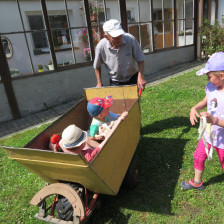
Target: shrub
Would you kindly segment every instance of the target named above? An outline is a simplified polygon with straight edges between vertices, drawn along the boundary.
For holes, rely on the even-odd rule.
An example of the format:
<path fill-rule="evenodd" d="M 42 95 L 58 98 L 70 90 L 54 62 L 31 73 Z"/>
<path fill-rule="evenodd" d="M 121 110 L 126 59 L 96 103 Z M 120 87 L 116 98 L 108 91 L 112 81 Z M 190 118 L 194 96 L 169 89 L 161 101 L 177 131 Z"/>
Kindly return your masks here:
<path fill-rule="evenodd" d="M 207 56 L 219 51 L 224 51 L 224 27 L 221 26 L 217 19 L 214 25 L 210 25 L 209 21 L 206 19 L 204 19 L 204 20 L 201 27 L 201 31 L 199 34 L 202 40 L 202 50 L 205 52 L 206 58 Z"/>

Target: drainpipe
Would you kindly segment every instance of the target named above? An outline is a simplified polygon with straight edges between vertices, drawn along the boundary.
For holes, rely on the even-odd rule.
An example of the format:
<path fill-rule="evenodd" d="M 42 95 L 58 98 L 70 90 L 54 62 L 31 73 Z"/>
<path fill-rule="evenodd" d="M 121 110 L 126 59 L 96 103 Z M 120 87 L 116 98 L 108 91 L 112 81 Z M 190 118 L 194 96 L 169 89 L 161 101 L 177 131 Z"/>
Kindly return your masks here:
<path fill-rule="evenodd" d="M 14 91 L 12 83 L 10 71 L 8 65 L 6 56 L 4 50 L 1 40 L 0 41 L 0 76 L 3 83 L 8 100 L 8 101 L 11 111 L 13 118 L 13 119 L 17 119 L 21 117 L 15 94 Z"/>

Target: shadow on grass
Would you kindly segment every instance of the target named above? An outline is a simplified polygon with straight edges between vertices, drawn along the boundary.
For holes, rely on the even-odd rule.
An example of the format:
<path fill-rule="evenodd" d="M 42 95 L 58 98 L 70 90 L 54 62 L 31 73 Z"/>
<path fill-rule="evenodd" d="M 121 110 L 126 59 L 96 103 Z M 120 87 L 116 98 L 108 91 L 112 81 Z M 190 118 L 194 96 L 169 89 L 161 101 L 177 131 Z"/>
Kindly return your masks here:
<path fill-rule="evenodd" d="M 224 174 L 220 174 L 220 175 L 210 178 L 208 181 L 204 182 L 205 187 L 206 186 L 218 183 L 224 182 Z"/>
<path fill-rule="evenodd" d="M 142 128 L 141 133 L 142 134 L 158 133 L 163 131 L 164 130 L 177 128 L 182 127 L 182 128 L 185 127 L 185 128 L 182 132 L 177 138 L 178 139 L 182 137 L 182 135 L 183 135 L 189 132 L 191 128 L 197 128 L 197 125 L 193 126 L 190 123 L 190 121 L 188 117 L 174 117 L 163 120 L 157 121 L 149 125 Z"/>
<path fill-rule="evenodd" d="M 92 223 L 98 219 L 103 223 L 107 221 L 111 223 L 120 223 L 124 224 L 128 223 L 130 216 L 134 215 L 136 211 L 160 213 L 166 215 L 172 215 L 171 208 L 171 202 L 174 196 L 174 192 L 179 176 L 180 168 L 182 167 L 184 150 L 185 146 L 189 139 L 181 139 L 182 135 L 189 132 L 191 127 L 189 120 L 189 118 L 183 117 L 175 117 L 164 120 L 157 121 L 147 126 L 143 127 L 141 131 L 143 138 L 139 143 L 136 153 L 139 157 L 141 168 L 141 181 L 137 187 L 133 190 L 128 190 L 121 186 L 119 193 L 116 197 L 104 195 L 101 195 L 102 209 L 94 215 Z M 166 129 L 173 129 L 176 127 L 185 127 L 180 135 L 176 138 L 149 138 L 144 136 L 145 134 L 154 133 L 158 133 Z M 124 216 L 124 212 L 121 212 L 121 209 L 129 209 L 128 214 Z M 137 218 L 142 216 L 138 213 Z"/>

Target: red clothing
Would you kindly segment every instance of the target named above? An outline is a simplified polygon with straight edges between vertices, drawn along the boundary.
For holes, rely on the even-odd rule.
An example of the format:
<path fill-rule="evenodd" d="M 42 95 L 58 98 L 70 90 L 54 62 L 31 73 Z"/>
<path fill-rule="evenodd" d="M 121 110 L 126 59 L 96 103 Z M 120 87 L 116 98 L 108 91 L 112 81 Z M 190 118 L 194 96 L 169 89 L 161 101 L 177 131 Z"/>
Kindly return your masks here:
<path fill-rule="evenodd" d="M 79 154 L 81 153 L 89 163 L 90 162 L 93 160 L 100 150 L 100 148 L 98 147 L 94 149 L 95 148 L 91 148 L 91 146 L 87 143 L 86 142 L 84 148 L 80 149 L 80 147 L 75 148 L 75 147 L 71 149 L 64 147 L 63 144 L 62 140 L 60 140 L 59 144 L 58 141 L 59 138 L 57 138 L 57 141 L 53 141 L 54 139 L 55 138 L 51 138 L 49 145 L 49 147 L 52 151 L 59 152 L 61 151 L 58 149 L 63 149 L 61 150 L 67 153 Z"/>
<path fill-rule="evenodd" d="M 88 162 L 91 162 L 93 160 L 100 150 L 100 149 L 98 146 L 97 148 L 93 149 L 95 148 L 90 148 L 86 150 L 82 150 L 81 154 L 82 152 L 82 154 Z"/>

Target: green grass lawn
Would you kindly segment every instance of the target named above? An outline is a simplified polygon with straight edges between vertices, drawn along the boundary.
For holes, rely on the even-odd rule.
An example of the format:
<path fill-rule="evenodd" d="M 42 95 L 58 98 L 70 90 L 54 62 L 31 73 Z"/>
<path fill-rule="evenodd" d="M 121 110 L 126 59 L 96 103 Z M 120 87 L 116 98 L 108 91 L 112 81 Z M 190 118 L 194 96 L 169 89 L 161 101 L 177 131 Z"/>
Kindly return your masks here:
<path fill-rule="evenodd" d="M 189 191 L 180 190 L 179 182 L 193 178 L 194 173 L 193 164 L 193 154 L 197 144 L 198 130 L 197 132 L 198 124 L 194 127 L 190 125 L 189 116 L 190 108 L 203 98 L 205 93 L 204 89 L 207 82 L 206 76 L 197 77 L 194 71 L 179 76 L 171 78 L 163 83 L 152 86 L 148 86 L 143 93 L 141 98 L 142 120 L 142 128 L 141 133 L 143 137 L 139 144 L 136 152 L 140 158 L 141 168 L 141 181 L 137 187 L 133 190 L 128 190 L 122 187 L 117 196 L 100 195 L 101 206 L 99 210 L 95 210 L 89 222 L 95 224 L 108 223 L 112 224 L 163 223 L 224 223 L 223 219 L 224 215 L 224 186 L 223 184 L 224 176 L 215 151 L 212 161 L 207 161 L 204 179 L 206 189 L 202 191 L 193 190 Z M 7 154 L 1 149 L 0 152 L 1 159 L 0 166 L 1 175 L 0 184 L 1 188 L 0 195 L 0 223 L 26 223 L 44 223 L 33 218 L 34 214 L 38 212 L 38 208 L 34 206 L 28 205 L 34 194 L 44 186 L 44 181 L 15 161 L 9 159 Z M 47 127 L 47 124 L 42 126 L 11 137 L 6 139 L 0 140 L 0 145 L 19 147 L 23 146 L 41 131 Z"/>

